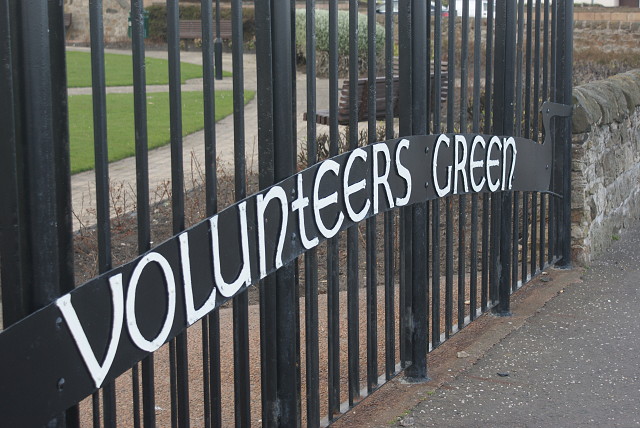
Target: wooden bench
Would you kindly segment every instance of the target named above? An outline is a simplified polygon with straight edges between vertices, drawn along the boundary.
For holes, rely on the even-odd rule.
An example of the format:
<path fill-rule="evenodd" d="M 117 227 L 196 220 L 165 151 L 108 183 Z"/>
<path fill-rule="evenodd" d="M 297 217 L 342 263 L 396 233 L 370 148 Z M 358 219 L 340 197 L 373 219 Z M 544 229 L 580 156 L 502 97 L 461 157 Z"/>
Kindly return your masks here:
<path fill-rule="evenodd" d="M 64 13 L 64 24 L 65 30 L 68 30 L 72 23 L 72 13 Z"/>
<path fill-rule="evenodd" d="M 202 39 L 202 22 L 199 20 L 179 20 L 179 38 L 189 40 L 198 39 Z M 220 35 L 221 39 L 231 39 L 232 35 L 232 24 L 230 20 L 220 20 Z M 216 37 L 216 24 L 214 20 L 212 29 L 214 38 Z"/>
<path fill-rule="evenodd" d="M 356 90 L 356 98 L 358 105 L 358 122 L 367 121 L 369 117 L 368 101 L 369 83 L 368 78 L 358 79 Z M 349 125 L 350 89 L 349 80 L 345 80 L 340 92 L 337 117 L 338 116 L 338 125 Z M 384 120 L 386 117 L 386 81 L 385 77 L 377 77 L 375 82 L 376 88 L 376 109 L 375 114 L 376 120 Z M 448 90 L 448 64 L 444 62 L 441 66 L 441 81 L 440 102 L 446 101 Z M 393 76 L 393 107 L 394 117 L 398 117 L 399 113 L 399 76 Z M 315 122 L 319 124 L 329 125 L 330 121 L 330 117 L 329 110 L 317 110 L 315 117 Z M 432 72 L 431 77 L 431 86 L 433 89 L 434 83 L 434 75 Z M 306 111 L 303 115 L 303 120 L 308 120 Z M 431 111 L 436 103 L 431 101 Z"/>

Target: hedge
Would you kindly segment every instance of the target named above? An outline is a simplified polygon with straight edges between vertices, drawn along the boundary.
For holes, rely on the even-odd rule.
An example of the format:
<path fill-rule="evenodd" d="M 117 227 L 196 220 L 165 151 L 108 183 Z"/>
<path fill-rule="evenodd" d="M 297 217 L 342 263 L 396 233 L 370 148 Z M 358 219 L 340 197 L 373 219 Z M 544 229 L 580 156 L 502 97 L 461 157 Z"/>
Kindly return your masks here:
<path fill-rule="evenodd" d="M 315 10 L 316 51 L 329 52 L 329 12 L 326 10 Z M 338 12 L 338 55 L 349 55 L 349 12 L 342 10 Z M 299 55 L 305 56 L 306 46 L 306 11 L 301 9 L 296 9 L 296 49 Z M 366 57 L 368 36 L 367 25 L 367 16 L 362 14 L 358 14 L 358 33 L 357 44 L 360 57 Z M 384 46 L 385 30 L 382 25 L 376 23 L 376 52 L 377 56 L 382 55 Z"/>

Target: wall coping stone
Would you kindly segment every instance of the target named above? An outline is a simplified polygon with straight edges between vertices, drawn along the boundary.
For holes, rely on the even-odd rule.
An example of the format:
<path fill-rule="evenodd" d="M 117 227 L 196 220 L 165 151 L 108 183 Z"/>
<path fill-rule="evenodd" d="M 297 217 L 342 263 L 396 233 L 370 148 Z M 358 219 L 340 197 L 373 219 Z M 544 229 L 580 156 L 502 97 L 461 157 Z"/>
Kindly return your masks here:
<path fill-rule="evenodd" d="M 606 125 L 616 122 L 620 122 L 630 115 L 640 103 L 640 68 L 613 76 L 607 79 L 591 82 L 573 88 L 573 134 L 587 133 L 593 125 Z"/>

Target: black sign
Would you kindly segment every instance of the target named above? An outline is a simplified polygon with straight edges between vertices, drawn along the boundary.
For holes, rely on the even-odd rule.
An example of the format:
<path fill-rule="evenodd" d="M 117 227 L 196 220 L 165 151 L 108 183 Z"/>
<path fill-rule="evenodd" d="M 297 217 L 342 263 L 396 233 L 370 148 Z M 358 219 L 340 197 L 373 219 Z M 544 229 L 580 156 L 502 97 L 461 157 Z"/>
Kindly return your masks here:
<path fill-rule="evenodd" d="M 444 196 L 483 192 L 512 191 L 545 191 L 549 189 L 552 146 L 521 138 L 463 134 L 444 134 L 401 138 L 373 144 L 319 163 L 261 192 L 245 199 L 163 243 L 151 251 L 124 265 L 92 280 L 1 333 L 0 341 L 0 414 L 6 426 L 23 426 L 43 423 L 55 413 L 72 405 L 123 372 L 232 297 L 325 240 L 356 223 L 384 211 Z"/>

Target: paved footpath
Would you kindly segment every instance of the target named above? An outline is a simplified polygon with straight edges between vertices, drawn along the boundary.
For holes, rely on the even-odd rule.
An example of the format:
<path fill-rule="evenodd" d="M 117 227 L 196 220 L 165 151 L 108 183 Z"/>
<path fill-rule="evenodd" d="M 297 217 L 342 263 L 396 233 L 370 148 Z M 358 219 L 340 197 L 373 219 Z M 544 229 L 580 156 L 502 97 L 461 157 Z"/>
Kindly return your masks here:
<path fill-rule="evenodd" d="M 640 306 L 640 224 L 623 231 L 621 239 L 586 269 L 581 283 L 571 285 L 544 306 L 521 327 L 495 346 L 473 366 L 442 386 L 397 422 L 397 426 L 436 427 L 626 427 L 640 426 L 640 340 L 638 314 Z"/>
<path fill-rule="evenodd" d="M 94 170 L 72 175 L 72 205 L 74 213 L 74 230 L 82 224 L 89 227 L 95 223 L 95 175 Z M 158 195 L 164 195 L 164 188 L 170 188 L 171 161 L 170 145 L 149 151 L 149 177 L 151 202 L 157 202 Z M 233 115 L 216 122 L 216 155 L 221 168 L 233 175 L 234 132 Z M 245 105 L 244 116 L 245 151 L 248 171 L 256 170 L 258 165 L 257 97 Z M 202 166 L 204 162 L 204 131 L 199 131 L 183 138 L 183 153 L 185 177 L 185 186 L 189 189 L 192 184 L 189 178 L 194 171 L 196 164 Z M 109 163 L 109 177 L 113 189 L 123 188 L 128 192 L 127 199 L 132 202 L 135 198 L 133 194 L 135 187 L 135 157 Z M 297 78 L 297 125 L 299 142 L 306 141 L 306 123 L 302 119 L 303 112 L 306 111 L 306 75 L 298 73 Z M 244 54 L 243 59 L 244 89 L 255 91 L 257 87 L 255 54 Z M 326 108 L 328 104 L 328 80 L 318 78 L 317 85 L 317 108 Z M 202 53 L 197 51 L 181 52 L 181 61 L 202 65 Z M 182 86 L 182 91 L 202 91 L 202 79 L 192 79 Z M 226 77 L 222 81 L 215 80 L 215 90 L 233 90 L 233 77 Z M 133 87 L 108 87 L 106 93 L 132 93 Z M 232 54 L 224 53 L 223 58 L 223 70 L 232 71 Z M 144 53 L 148 57 L 167 59 L 167 52 L 150 50 Z M 146 92 L 168 92 L 168 85 L 149 85 Z M 92 88 L 69 88 L 69 95 L 90 94 Z M 108 49 L 107 53 L 131 54 L 131 51 Z M 88 52 L 89 48 L 68 48 Z M 320 125 L 319 132 L 326 132 Z M 124 208 L 132 209 L 132 205 Z"/>

